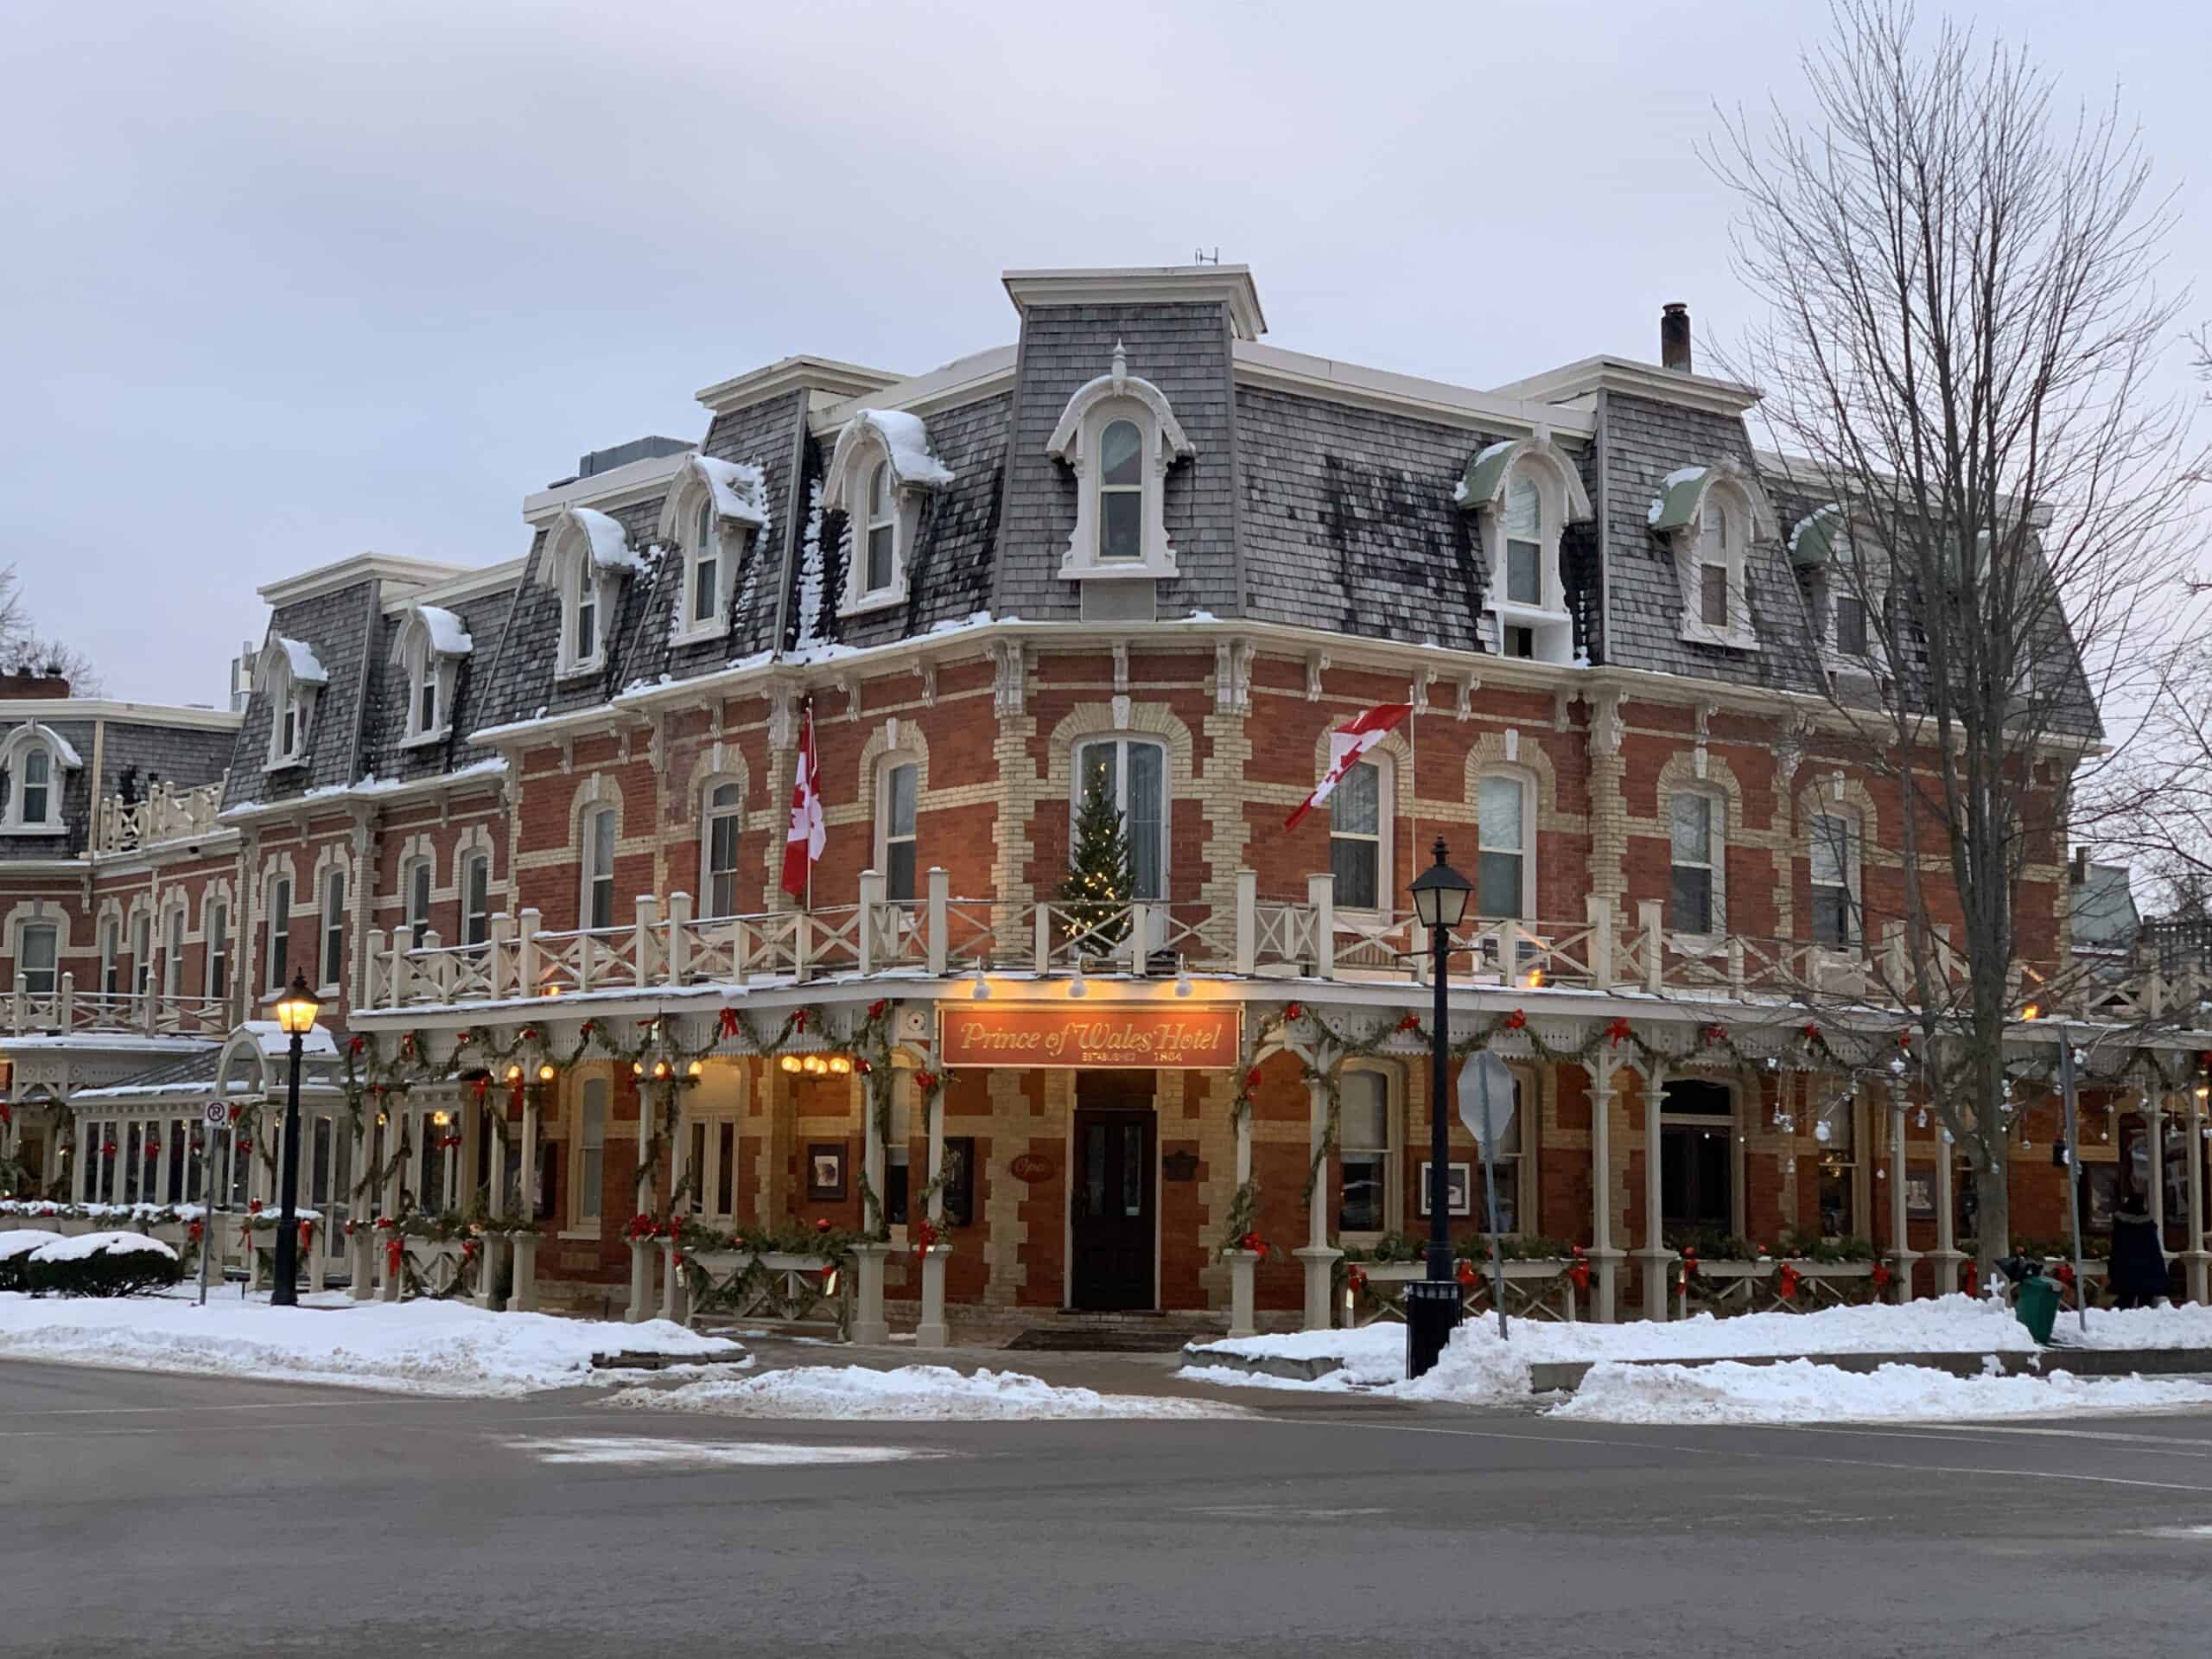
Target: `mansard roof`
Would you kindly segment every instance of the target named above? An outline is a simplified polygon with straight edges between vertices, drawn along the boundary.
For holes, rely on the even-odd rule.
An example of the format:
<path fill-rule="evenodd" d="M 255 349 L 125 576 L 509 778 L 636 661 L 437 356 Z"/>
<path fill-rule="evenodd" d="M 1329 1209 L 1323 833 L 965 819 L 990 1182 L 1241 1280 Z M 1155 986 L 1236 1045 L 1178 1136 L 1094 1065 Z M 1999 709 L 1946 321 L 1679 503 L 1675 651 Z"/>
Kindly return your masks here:
<path fill-rule="evenodd" d="M 63 836 L 0 836 L 0 862 L 76 858 L 89 849 L 98 801 L 121 791 L 126 778 L 142 796 L 156 780 L 185 790 L 220 779 L 231 758 L 239 718 L 226 711 L 82 698 L 0 701 L 0 742 L 28 724 L 67 747 L 54 783 L 60 790 Z"/>

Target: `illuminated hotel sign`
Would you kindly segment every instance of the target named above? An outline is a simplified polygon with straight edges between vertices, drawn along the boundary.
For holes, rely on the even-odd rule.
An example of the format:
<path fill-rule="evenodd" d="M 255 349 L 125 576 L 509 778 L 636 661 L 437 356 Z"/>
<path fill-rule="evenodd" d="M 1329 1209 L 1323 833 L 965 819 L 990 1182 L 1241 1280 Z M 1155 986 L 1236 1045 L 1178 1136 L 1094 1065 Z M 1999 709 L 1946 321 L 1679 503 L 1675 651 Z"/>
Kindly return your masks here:
<path fill-rule="evenodd" d="M 1242 1054 L 1241 1005 L 1178 1005 L 1173 1007 L 1104 1007 L 976 1003 L 940 1006 L 939 1065 L 950 1068 L 998 1066 L 1225 1069 L 1239 1065 Z"/>

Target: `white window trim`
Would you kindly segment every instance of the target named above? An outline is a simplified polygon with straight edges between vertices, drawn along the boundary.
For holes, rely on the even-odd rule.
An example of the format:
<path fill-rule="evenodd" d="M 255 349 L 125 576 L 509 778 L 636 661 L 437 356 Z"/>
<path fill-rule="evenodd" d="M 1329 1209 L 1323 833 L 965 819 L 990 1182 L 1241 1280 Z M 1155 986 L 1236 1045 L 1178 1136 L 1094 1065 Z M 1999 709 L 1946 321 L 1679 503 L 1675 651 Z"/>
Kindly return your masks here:
<path fill-rule="evenodd" d="M 188 900 L 181 896 L 165 906 L 162 915 L 159 948 L 162 958 L 161 993 L 164 1000 L 173 1001 L 183 994 L 183 962 L 184 948 L 189 929 Z"/>
<path fill-rule="evenodd" d="M 456 870 L 456 897 L 460 917 L 460 933 L 456 943 L 470 946 L 469 924 L 475 912 L 471 909 L 471 874 L 479 865 L 484 869 L 484 936 L 474 944 L 489 944 L 491 920 L 495 913 L 491 852 L 482 848 L 464 846 L 460 849 Z"/>
<path fill-rule="evenodd" d="M 1811 900 L 1814 891 L 1829 885 L 1812 880 L 1814 849 L 1822 840 L 1818 826 L 1822 819 L 1842 819 L 1852 826 L 1844 871 L 1844 888 L 1848 899 L 1848 919 L 1853 932 L 1841 944 L 1814 941 L 1820 949 L 1854 954 L 1866 950 L 1867 929 L 1863 898 L 1863 877 L 1866 830 L 1864 816 L 1855 806 L 1845 802 L 1821 801 L 1813 806 L 1807 817 L 1804 836 L 1808 874 L 1806 936 L 1811 940 L 1815 918 Z"/>
<path fill-rule="evenodd" d="M 425 853 L 404 859 L 400 869 L 399 895 L 401 908 L 400 929 L 407 935 L 410 948 L 426 948 L 436 898 L 435 860 Z M 423 902 L 419 921 L 423 938 L 419 942 L 416 938 L 417 918 L 414 908 L 419 874 Z"/>
<path fill-rule="evenodd" d="M 63 809 L 67 772 L 82 768 L 76 751 L 52 730 L 34 721 L 16 726 L 0 744 L 0 770 L 7 773 L 10 780 L 4 808 L 0 808 L 0 833 L 14 836 L 61 836 L 68 832 Z M 25 791 L 22 775 L 29 756 L 35 752 L 45 754 L 47 764 L 45 815 L 36 821 L 22 817 Z"/>
<path fill-rule="evenodd" d="M 1163 580 L 1178 575 L 1177 556 L 1165 524 L 1165 480 L 1172 466 L 1197 454 L 1166 396 L 1155 384 L 1128 372 L 1126 347 L 1116 340 L 1108 372 L 1085 384 L 1071 397 L 1047 444 L 1046 454 L 1070 466 L 1077 484 L 1076 521 L 1058 575 L 1064 580 Z M 1134 560 L 1102 558 L 1103 514 L 1100 506 L 1099 442 L 1105 426 L 1120 418 L 1135 423 L 1141 441 L 1141 556 Z"/>
<path fill-rule="evenodd" d="M 720 914 L 713 906 L 713 831 L 716 819 L 727 817 L 735 823 L 737 861 L 730 870 L 734 878 L 741 876 L 746 807 L 742 781 L 730 773 L 715 773 L 702 780 L 699 791 L 699 887 L 695 914 L 703 918 Z M 721 788 L 733 788 L 738 792 L 734 805 L 716 807 L 712 798 Z M 734 904 L 735 888 L 734 880 L 732 899 Z"/>
<path fill-rule="evenodd" d="M 292 926 L 296 918 L 296 893 L 293 887 L 293 877 L 280 871 L 265 878 L 264 916 L 264 976 L 265 993 L 272 995 L 284 988 L 284 982 L 275 967 L 278 938 L 285 939 L 287 959 L 284 971 L 288 973 L 299 965 L 289 960 L 289 943 Z M 280 885 L 286 889 L 285 925 L 281 931 L 276 928 L 275 895 Z"/>
<path fill-rule="evenodd" d="M 1355 764 L 1373 766 L 1376 776 L 1377 828 L 1374 836 L 1376 847 L 1376 904 L 1370 907 L 1344 903 L 1339 894 L 1337 912 L 1361 918 L 1380 918 L 1393 909 L 1397 888 L 1395 868 L 1395 758 L 1377 746 Z M 1332 843 L 1338 835 L 1334 818 L 1332 793 L 1331 806 L 1330 837 Z M 1345 839 L 1369 839 L 1363 832 L 1348 832 Z"/>
<path fill-rule="evenodd" d="M 1669 791 L 1663 823 L 1669 855 L 1669 882 L 1666 902 L 1669 933 L 1687 950 L 1702 951 L 1713 948 L 1726 934 L 1726 899 L 1727 797 L 1719 790 L 1681 784 Z M 1708 806 L 1707 867 L 1711 872 L 1710 927 L 1702 932 L 1673 928 L 1672 872 L 1675 866 L 1673 842 L 1674 801 L 1685 797 L 1703 799 Z"/>
<path fill-rule="evenodd" d="M 1728 1146 L 1730 1174 L 1730 1213 L 1727 1232 L 1739 1236 L 1743 1232 L 1747 1203 L 1742 1123 L 1746 1109 L 1746 1091 L 1729 1078 L 1710 1076 L 1671 1077 L 1668 1081 L 1712 1082 L 1725 1090 L 1730 1100 L 1730 1111 L 1726 1120 L 1713 1115 L 1666 1111 L 1662 1090 L 1661 1126 L 1694 1129 L 1724 1135 Z M 1663 1157 L 1664 1135 L 1660 1154 Z"/>
<path fill-rule="evenodd" d="M 331 901 L 331 885 L 334 880 L 349 887 L 347 873 L 341 864 L 327 866 L 321 874 L 316 897 L 317 922 L 315 951 L 319 993 L 336 995 L 340 988 L 340 978 L 322 976 L 327 964 L 331 936 L 335 931 L 340 937 L 340 969 L 342 976 L 346 953 L 345 939 L 348 893 L 340 892 L 334 916 Z"/>
<path fill-rule="evenodd" d="M 731 609 L 738 565 L 749 547 L 749 537 L 763 530 L 768 518 L 761 468 L 758 463 L 738 463 L 693 454 L 686 456 L 671 482 L 656 533 L 662 548 L 680 550 L 680 580 L 671 608 L 670 643 L 679 647 L 727 638 L 732 626 Z M 714 607 L 708 619 L 695 620 L 691 613 L 703 550 L 697 529 L 702 506 L 709 516 L 709 537 L 715 558 Z"/>
<path fill-rule="evenodd" d="M 1405 1192 L 1408 1160 L 1404 1073 L 1402 1067 L 1380 1060 L 1355 1059 L 1345 1062 L 1344 1071 L 1380 1076 L 1384 1082 L 1386 1162 L 1382 1228 L 1378 1230 L 1354 1230 L 1340 1233 L 1341 1241 L 1360 1246 L 1371 1246 L 1387 1234 L 1402 1231 L 1405 1224 Z M 1342 1213 L 1342 1151 L 1340 1147 L 1336 1212 Z"/>
<path fill-rule="evenodd" d="M 58 918 L 30 916 L 17 921 L 13 942 L 14 971 L 16 983 L 29 995 L 44 996 L 58 995 L 66 947 L 66 931 Z M 50 936 L 54 942 L 50 969 L 53 983 L 44 991 L 30 991 L 26 982 L 28 972 L 27 938 L 36 931 Z"/>
<path fill-rule="evenodd" d="M 1884 620 L 1889 596 L 1887 585 L 1857 567 L 1847 535 L 1838 532 L 1831 545 L 1830 560 L 1822 579 L 1822 600 L 1818 641 L 1822 664 L 1831 673 L 1871 682 L 1889 678 L 1891 671 L 1884 633 Z M 1862 656 L 1845 652 L 1837 644 L 1834 610 L 1840 599 L 1859 599 L 1866 609 L 1866 652 Z M 1850 577 L 1844 575 L 1846 566 L 1856 573 Z"/>
<path fill-rule="evenodd" d="M 232 907 L 226 897 L 210 895 L 203 899 L 202 918 L 203 954 L 202 996 L 210 999 L 227 996 L 235 976 L 233 972 L 235 940 L 232 925 Z M 214 965 L 219 957 L 225 967 L 225 985 L 219 990 L 215 984 Z M 219 917 L 222 925 L 219 930 L 220 950 L 215 949 L 219 932 L 213 924 Z"/>
<path fill-rule="evenodd" d="M 953 475 L 931 455 L 907 453 L 905 470 L 887 429 L 891 417 L 866 409 L 856 413 L 840 435 L 823 485 L 823 509 L 844 514 L 846 559 L 837 613 L 841 617 L 857 617 L 903 606 L 909 597 L 911 557 L 919 531 L 922 495 L 946 485 Z M 887 587 L 871 591 L 865 587 L 869 486 L 879 464 L 889 465 L 893 510 L 891 582 Z"/>
<path fill-rule="evenodd" d="M 596 838 L 594 830 L 598 816 L 602 812 L 613 815 L 613 830 L 608 854 L 608 868 L 605 874 L 613 894 L 613 865 L 619 858 L 621 833 L 620 812 L 613 802 L 601 800 L 587 805 L 578 817 L 579 888 L 578 930 L 593 930 L 593 888 L 597 879 L 594 866 L 594 849 Z M 622 926 L 613 896 L 610 898 L 608 929 Z"/>
<path fill-rule="evenodd" d="M 260 688 L 269 704 L 271 717 L 264 771 L 277 772 L 307 765 L 311 757 L 321 683 L 298 678 L 291 655 L 296 643 L 272 634 L 259 659 Z M 287 711 L 292 717 L 292 741 L 289 747 L 283 741 Z M 304 652 L 312 649 L 298 646 Z"/>
<path fill-rule="evenodd" d="M 1710 468 L 1685 524 L 1671 532 L 1682 601 L 1678 635 L 1683 641 L 1754 652 L 1762 649 L 1753 627 L 1749 596 L 1750 555 L 1754 540 L 1773 537 L 1772 517 L 1762 493 L 1756 495 L 1746 480 L 1732 467 Z M 1727 623 L 1717 626 L 1705 621 L 1701 614 L 1703 568 L 1708 564 L 1725 566 L 1727 572 Z M 1716 497 L 1738 530 L 1716 559 L 1706 544 L 1705 509 Z"/>
<path fill-rule="evenodd" d="M 1490 568 L 1480 607 L 1488 620 L 1491 649 L 1504 656 L 1508 627 L 1529 628 L 1534 633 L 1534 660 L 1565 664 L 1575 660 L 1573 616 L 1567 604 L 1560 548 L 1565 525 L 1593 516 L 1578 474 L 1545 436 L 1515 444 L 1493 493 L 1476 505 L 1478 527 Z M 1534 606 L 1506 597 L 1506 506 L 1515 481 L 1524 479 L 1537 487 L 1539 505 L 1539 601 Z"/>
<path fill-rule="evenodd" d="M 1478 861 L 1476 888 L 1470 908 L 1470 916 L 1495 920 L 1480 911 L 1479 858 L 1485 848 L 1482 839 L 1480 792 L 1482 782 L 1491 776 L 1511 779 L 1520 786 L 1522 804 L 1522 915 L 1516 918 L 1525 926 L 1534 926 L 1536 921 L 1537 781 L 1533 772 L 1516 766 L 1496 765 L 1483 766 L 1476 779 L 1475 826 Z"/>
<path fill-rule="evenodd" d="M 592 508 L 564 506 L 547 529 L 543 554 L 532 579 L 560 595 L 561 614 L 556 654 L 556 679 L 582 678 L 604 670 L 622 575 L 642 568 L 619 521 Z M 575 650 L 581 597 L 588 592 L 594 607 L 593 649 L 582 654 Z"/>
<path fill-rule="evenodd" d="M 925 871 L 919 861 L 920 819 L 924 801 L 925 762 L 918 753 L 907 751 L 893 751 L 880 756 L 875 762 L 872 868 L 884 874 L 887 884 L 890 874 L 889 849 L 893 838 L 890 827 L 893 797 L 891 777 L 901 766 L 912 767 L 914 773 L 914 829 L 908 839 L 915 848 L 915 893 L 912 903 L 925 897 Z"/>
<path fill-rule="evenodd" d="M 1077 819 L 1084 803 L 1084 752 L 1101 744 L 1126 749 L 1145 745 L 1160 752 L 1161 821 L 1159 882 L 1160 894 L 1142 902 L 1164 905 L 1172 893 L 1173 817 L 1174 798 L 1172 753 L 1165 739 L 1156 734 L 1117 731 L 1087 734 L 1075 740 L 1070 753 L 1070 814 L 1069 851 L 1072 853 Z M 1125 834 L 1128 815 L 1128 768 L 1125 753 L 1116 763 L 1117 806 L 1122 815 Z"/>

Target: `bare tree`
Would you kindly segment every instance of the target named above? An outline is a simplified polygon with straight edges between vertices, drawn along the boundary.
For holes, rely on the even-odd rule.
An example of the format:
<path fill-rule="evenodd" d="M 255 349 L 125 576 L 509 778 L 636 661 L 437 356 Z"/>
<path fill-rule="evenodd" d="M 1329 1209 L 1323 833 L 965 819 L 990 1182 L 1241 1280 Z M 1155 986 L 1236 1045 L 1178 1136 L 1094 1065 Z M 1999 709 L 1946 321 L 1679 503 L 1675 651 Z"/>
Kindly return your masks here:
<path fill-rule="evenodd" d="M 22 597 L 16 569 L 11 565 L 0 569 L 0 671 L 62 677 L 69 682 L 75 695 L 96 694 L 99 684 L 96 670 L 87 656 L 56 638 L 40 636 Z"/>
<path fill-rule="evenodd" d="M 2158 397 L 2149 384 L 2176 327 L 2177 301 L 2155 285 L 2158 247 L 2172 220 L 2135 132 L 2113 107 L 2062 112 L 2050 79 L 2024 51 L 1948 22 L 1923 35 L 1909 5 L 1838 0 L 1831 37 L 1803 57 L 1810 103 L 1775 104 L 1762 130 L 1738 116 L 1711 159 L 1738 197 L 1738 265 L 1770 308 L 1733 366 L 1769 389 L 1764 406 L 1789 487 L 1815 505 L 1792 532 L 1804 591 L 1789 601 L 1830 667 L 1823 680 L 1843 729 L 1808 740 L 1887 780 L 1899 802 L 1899 868 L 1887 892 L 1853 895 L 1856 934 L 1885 989 L 1912 1009 L 1923 1084 L 1980 1179 L 1979 1255 L 1986 1271 L 2007 1249 L 2007 1027 L 2064 972 L 2060 933 L 2020 899 L 2031 872 L 2057 887 L 2075 793 L 2106 749 L 2099 709 L 2151 707 L 2160 652 L 2143 649 L 2180 590 L 2193 452 L 2188 400 Z"/>

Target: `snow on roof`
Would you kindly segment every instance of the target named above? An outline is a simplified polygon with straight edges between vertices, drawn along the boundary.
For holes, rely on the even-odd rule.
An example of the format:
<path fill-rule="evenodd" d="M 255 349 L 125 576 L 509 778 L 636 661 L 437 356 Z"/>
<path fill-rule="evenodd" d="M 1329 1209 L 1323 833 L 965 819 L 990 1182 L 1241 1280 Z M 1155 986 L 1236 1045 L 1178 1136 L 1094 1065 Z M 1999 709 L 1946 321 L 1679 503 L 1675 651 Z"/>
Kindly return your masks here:
<path fill-rule="evenodd" d="M 689 462 L 709 484 L 717 515 L 765 527 L 769 520 L 763 471 L 758 465 L 735 462 L 694 454 Z"/>
<path fill-rule="evenodd" d="M 1516 447 L 1516 440 L 1504 440 L 1491 443 L 1472 457 L 1460 481 L 1454 486 L 1453 498 L 1455 503 L 1461 505 L 1488 501 L 1496 493 L 1499 472 L 1510 451 Z"/>
<path fill-rule="evenodd" d="M 312 646 L 305 642 L 278 636 L 273 639 L 273 645 L 283 652 L 288 662 L 290 674 L 295 683 L 319 685 L 327 684 L 327 674 Z"/>
<path fill-rule="evenodd" d="M 289 1039 L 276 1020 L 246 1020 L 238 1027 L 239 1031 L 251 1035 L 264 1058 L 281 1058 L 289 1055 Z M 338 1050 L 334 1038 L 328 1029 L 318 1024 L 311 1027 L 303 1039 L 303 1055 L 309 1058 L 338 1058 Z"/>
<path fill-rule="evenodd" d="M 602 569 L 642 571 L 645 567 L 642 559 L 629 547 L 624 528 L 612 517 L 588 507 L 573 507 L 569 510 L 574 520 L 586 535 L 594 565 Z"/>
<path fill-rule="evenodd" d="M 894 477 L 903 485 L 931 488 L 944 487 L 954 481 L 955 474 L 930 452 L 927 428 L 919 417 L 906 410 L 863 410 L 857 412 L 855 420 L 873 430 L 886 446 Z"/>
<path fill-rule="evenodd" d="M 1801 568 L 1823 566 L 1828 562 L 1836 536 L 1842 526 L 1840 505 L 1832 502 L 1821 506 L 1795 524 L 1787 539 L 1787 550 L 1794 564 Z"/>
<path fill-rule="evenodd" d="M 473 639 L 460 617 L 452 611 L 429 605 L 418 605 L 416 608 L 429 632 L 432 650 L 441 656 L 467 656 L 473 651 Z"/>

